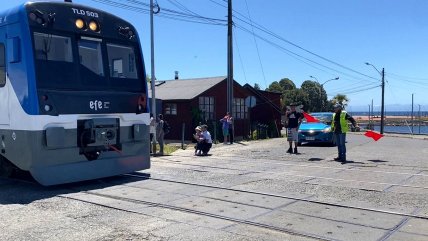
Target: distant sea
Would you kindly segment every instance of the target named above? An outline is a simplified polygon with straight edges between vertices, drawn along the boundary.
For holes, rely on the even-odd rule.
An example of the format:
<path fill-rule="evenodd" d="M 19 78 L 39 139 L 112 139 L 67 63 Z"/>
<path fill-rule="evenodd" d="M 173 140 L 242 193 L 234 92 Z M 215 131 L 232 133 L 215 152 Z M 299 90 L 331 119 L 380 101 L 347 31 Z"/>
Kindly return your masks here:
<path fill-rule="evenodd" d="M 384 128 L 384 132 L 387 133 L 396 133 L 411 134 L 412 132 L 413 131 L 413 134 L 421 134 L 428 135 L 428 126 L 424 125 L 418 126 L 418 122 L 419 112 L 414 110 L 413 114 L 414 118 L 415 126 L 413 126 L 413 130 L 411 126 L 389 126 L 385 125 Z M 410 117 L 412 116 L 411 111 L 391 111 L 389 112 L 385 112 L 385 116 L 406 116 Z M 370 112 L 351 112 L 349 113 L 353 116 L 368 116 Z M 428 117 L 428 111 L 421 111 L 420 114 L 421 117 Z M 376 116 L 380 116 L 380 112 L 374 112 L 373 115 Z M 380 126 L 375 126 L 375 131 L 380 131 Z"/>
<path fill-rule="evenodd" d="M 412 132 L 412 127 L 410 126 L 384 126 L 384 132 L 387 133 L 392 133 L 411 134 Z M 415 125 L 414 127 L 413 125 L 413 134 L 421 134 L 428 135 L 428 126 L 420 126 L 420 127 Z M 380 126 L 375 126 L 375 131 L 380 131 Z"/>
<path fill-rule="evenodd" d="M 410 111 L 385 111 L 385 116 L 409 116 L 409 118 L 412 114 L 412 112 Z M 369 112 L 353 112 L 349 111 L 350 114 L 354 116 L 368 116 L 369 114 Z M 428 111 L 421 111 L 420 114 L 421 117 L 427 117 L 428 115 Z M 413 115 L 416 121 L 419 116 L 419 112 L 414 110 Z M 376 111 L 372 113 L 375 116 L 379 116 L 381 115 L 380 111 Z"/>

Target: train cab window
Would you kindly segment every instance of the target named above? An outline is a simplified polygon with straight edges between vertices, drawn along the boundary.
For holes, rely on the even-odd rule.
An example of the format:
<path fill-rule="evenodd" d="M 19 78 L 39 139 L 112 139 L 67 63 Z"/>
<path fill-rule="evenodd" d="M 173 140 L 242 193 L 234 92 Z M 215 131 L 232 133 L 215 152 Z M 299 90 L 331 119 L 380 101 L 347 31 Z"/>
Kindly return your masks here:
<path fill-rule="evenodd" d="M 73 57 L 72 53 L 71 40 L 69 37 L 65 37 L 56 35 L 34 32 L 35 51 L 36 57 L 39 60 L 59 61 L 66 62 L 73 62 Z"/>
<path fill-rule="evenodd" d="M 109 62 L 110 76 L 114 78 L 120 78 L 137 79 L 138 75 L 136 69 L 135 52 L 133 47 L 129 46 L 120 45 L 114 44 L 107 44 L 107 49 Z"/>
<path fill-rule="evenodd" d="M 104 76 L 101 48 L 101 40 L 95 39 L 86 39 L 82 38 L 82 39 L 78 41 L 80 64 L 82 65 L 88 70 L 100 76 Z"/>
<path fill-rule="evenodd" d="M 5 62 L 6 64 L 5 57 L 5 48 L 4 44 L 0 43 L 0 87 L 4 87 L 6 83 L 6 71 Z"/>

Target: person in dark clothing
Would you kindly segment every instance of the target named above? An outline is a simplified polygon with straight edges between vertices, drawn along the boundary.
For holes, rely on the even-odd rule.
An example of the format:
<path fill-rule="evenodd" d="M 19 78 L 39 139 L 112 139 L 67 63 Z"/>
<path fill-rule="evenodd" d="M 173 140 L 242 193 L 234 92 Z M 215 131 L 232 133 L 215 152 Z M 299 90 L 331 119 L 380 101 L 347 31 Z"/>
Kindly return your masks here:
<path fill-rule="evenodd" d="M 286 113 L 287 131 L 287 139 L 289 143 L 289 148 L 286 153 L 293 153 L 292 144 L 294 141 L 294 154 L 298 154 L 297 148 L 298 138 L 298 130 L 303 118 L 303 117 L 302 113 L 296 111 L 296 107 L 295 105 L 291 105 L 289 111 L 288 109 Z"/>
<path fill-rule="evenodd" d="M 207 125 L 203 125 L 201 126 L 202 132 L 202 138 L 201 143 L 202 155 L 204 156 L 208 155 L 208 153 L 212 146 L 212 140 L 210 132 L 206 129 L 208 129 L 208 126 Z"/>
<path fill-rule="evenodd" d="M 229 124 L 229 143 L 232 144 L 233 144 L 234 140 L 234 120 L 232 116 L 230 115 L 229 119 L 227 120 Z"/>
<path fill-rule="evenodd" d="M 338 157 L 334 158 L 334 160 L 339 161 L 339 159 L 342 163 L 346 162 L 346 145 L 345 147 L 346 139 L 346 134 L 348 131 L 348 121 L 350 121 L 355 128 L 359 130 L 359 127 L 354 118 L 347 113 L 346 111 L 342 110 L 342 105 L 338 104 L 337 103 L 334 107 L 333 119 L 331 124 L 331 128 L 334 134 L 337 146 L 338 146 Z"/>
<path fill-rule="evenodd" d="M 162 114 L 159 114 L 158 117 L 156 129 L 157 140 L 159 145 L 160 149 L 158 153 L 155 154 L 159 155 L 164 155 L 164 135 L 165 135 L 163 127 L 164 127 L 164 123 L 163 116 Z"/>

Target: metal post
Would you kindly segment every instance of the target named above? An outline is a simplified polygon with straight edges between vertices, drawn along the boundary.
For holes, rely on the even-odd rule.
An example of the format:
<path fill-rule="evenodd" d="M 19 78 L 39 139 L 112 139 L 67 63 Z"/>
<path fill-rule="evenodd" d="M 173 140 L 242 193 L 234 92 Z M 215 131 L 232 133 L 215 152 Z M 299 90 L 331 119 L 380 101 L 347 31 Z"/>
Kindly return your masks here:
<path fill-rule="evenodd" d="M 369 111 L 368 114 L 368 128 L 366 129 L 371 129 L 371 113 L 370 109 L 371 111 L 370 107 L 370 103 L 368 106 Z"/>
<path fill-rule="evenodd" d="M 414 123 L 413 125 L 414 121 L 414 95 L 412 92 L 412 100 L 411 115 L 411 131 L 413 135 L 414 132 Z"/>
<path fill-rule="evenodd" d="M 374 109 L 373 100 L 372 98 L 371 107 L 371 114 L 372 126 L 372 130 L 376 129 L 374 128 L 375 124 L 374 117 Z"/>
<path fill-rule="evenodd" d="M 384 79 L 385 73 L 384 68 L 382 68 L 382 83 L 381 85 L 382 89 L 381 106 L 381 120 L 380 133 L 383 134 L 384 132 L 384 114 L 384 98 L 385 82 L 385 77 Z"/>
<path fill-rule="evenodd" d="M 185 131 L 185 124 L 183 121 L 182 127 L 182 131 L 181 135 L 182 133 L 181 147 L 184 151 L 185 148 L 184 147 Z"/>
<path fill-rule="evenodd" d="M 156 81 L 155 75 L 154 54 L 154 35 L 153 16 L 153 12 L 154 14 L 153 7 L 153 0 L 150 0 L 150 22 L 151 42 L 151 79 L 152 107 L 152 111 L 153 117 L 156 122 L 157 118 L 156 107 L 155 86 L 155 79 Z M 157 140 L 156 129 L 155 127 L 155 131 L 153 137 L 153 154 L 156 155 L 156 146 Z"/>
<path fill-rule="evenodd" d="M 418 110 L 419 122 L 418 120 L 419 126 L 419 134 L 421 134 L 421 111 L 420 113 L 421 106 L 422 105 L 418 104 L 419 109 Z"/>
<path fill-rule="evenodd" d="M 227 45 L 228 49 L 227 50 L 227 110 L 234 118 L 233 113 L 233 54 L 232 29 L 233 25 L 232 14 L 232 0 L 228 0 L 228 28 Z"/>

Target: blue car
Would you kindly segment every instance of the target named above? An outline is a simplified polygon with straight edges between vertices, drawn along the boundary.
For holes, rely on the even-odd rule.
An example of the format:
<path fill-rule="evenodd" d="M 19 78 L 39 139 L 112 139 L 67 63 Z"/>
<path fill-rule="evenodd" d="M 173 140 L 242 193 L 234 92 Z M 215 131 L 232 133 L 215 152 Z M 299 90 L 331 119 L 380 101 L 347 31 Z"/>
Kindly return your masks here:
<path fill-rule="evenodd" d="M 335 142 L 333 134 L 331 130 L 332 113 L 328 112 L 319 112 L 309 114 L 319 120 L 319 122 L 308 122 L 304 119 L 300 126 L 298 133 L 299 140 L 298 143 L 300 145 L 303 143 L 326 143 L 331 145 L 335 145 Z"/>

